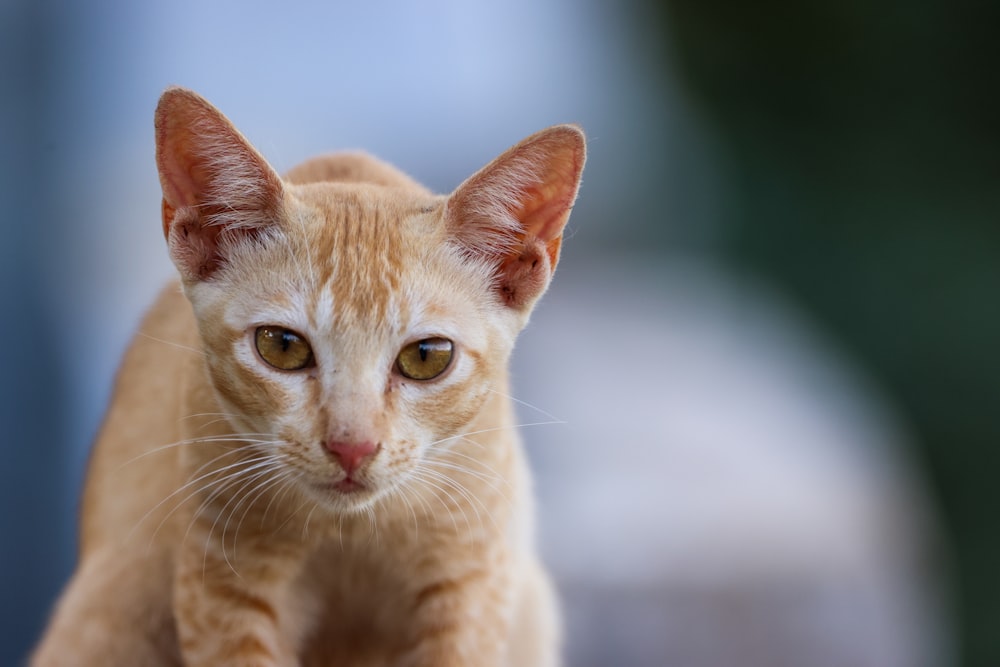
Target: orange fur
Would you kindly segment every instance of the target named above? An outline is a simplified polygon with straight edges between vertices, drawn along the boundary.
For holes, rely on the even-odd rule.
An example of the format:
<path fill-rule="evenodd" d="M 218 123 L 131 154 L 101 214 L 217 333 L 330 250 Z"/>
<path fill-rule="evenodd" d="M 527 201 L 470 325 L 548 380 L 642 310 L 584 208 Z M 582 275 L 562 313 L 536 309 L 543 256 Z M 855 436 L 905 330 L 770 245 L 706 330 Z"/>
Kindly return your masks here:
<path fill-rule="evenodd" d="M 584 135 L 573 126 L 553 127 L 521 142 L 446 197 L 434 195 L 385 163 L 359 153 L 318 157 L 292 170 L 283 182 L 222 114 L 189 90 L 169 89 L 157 109 L 157 160 L 164 192 L 163 229 L 183 287 L 170 286 L 153 306 L 125 357 L 112 402 L 91 459 L 83 501 L 79 565 L 33 658 L 33 665 L 426 665 L 552 665 L 558 663 L 558 621 L 549 583 L 534 554 L 529 476 L 515 430 L 506 370 L 514 339 L 550 279 L 584 162 Z M 316 363 L 298 370 L 277 370 L 255 352 L 254 331 L 264 325 L 285 327 L 308 340 Z M 402 346 L 430 336 L 453 341 L 452 362 L 440 376 L 428 381 L 409 380 L 394 364 Z M 348 472 L 330 452 L 329 443 L 378 443 L 357 470 Z"/>

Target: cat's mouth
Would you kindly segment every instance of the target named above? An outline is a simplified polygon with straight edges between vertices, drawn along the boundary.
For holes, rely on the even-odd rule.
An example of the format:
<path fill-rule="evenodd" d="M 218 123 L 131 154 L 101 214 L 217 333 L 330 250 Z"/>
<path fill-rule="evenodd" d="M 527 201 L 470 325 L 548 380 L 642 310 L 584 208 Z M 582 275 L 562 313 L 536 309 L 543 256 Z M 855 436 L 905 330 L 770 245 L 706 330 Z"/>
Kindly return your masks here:
<path fill-rule="evenodd" d="M 332 484 L 331 487 L 338 492 L 345 494 L 349 494 L 358 493 L 367 490 L 367 486 L 363 483 L 347 475 L 342 479 Z"/>
<path fill-rule="evenodd" d="M 313 488 L 318 491 L 328 500 L 339 501 L 346 501 L 351 505 L 366 504 L 378 495 L 375 486 L 369 481 L 365 481 L 351 474 L 313 483 Z"/>

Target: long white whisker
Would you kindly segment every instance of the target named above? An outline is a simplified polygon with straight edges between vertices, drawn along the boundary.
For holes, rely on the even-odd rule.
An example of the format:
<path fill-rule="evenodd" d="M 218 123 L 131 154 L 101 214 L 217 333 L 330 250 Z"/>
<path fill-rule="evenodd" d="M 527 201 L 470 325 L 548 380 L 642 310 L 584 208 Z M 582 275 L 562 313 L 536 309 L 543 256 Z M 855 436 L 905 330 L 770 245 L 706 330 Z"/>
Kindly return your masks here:
<path fill-rule="evenodd" d="M 207 563 L 208 548 L 217 525 L 233 501 L 241 497 L 241 493 L 249 486 L 255 483 L 260 477 L 265 475 L 272 469 L 275 462 L 284 459 L 284 455 L 273 455 L 240 471 L 242 484 L 231 496 L 218 512 L 206 539 L 203 563 L 203 573 Z M 239 506 L 240 500 L 229 513 L 221 535 L 220 541 L 223 558 L 237 577 L 242 578 L 231 562 L 226 551 L 225 538 L 227 528 L 234 512 Z M 240 483 L 236 481 L 234 485 Z"/>
<path fill-rule="evenodd" d="M 291 512 L 287 518 L 276 528 L 273 534 L 277 535 L 294 517 L 301 509 L 311 502 L 312 502 L 310 498 L 306 498 L 295 510 Z"/>
<path fill-rule="evenodd" d="M 422 471 L 426 475 L 428 475 L 455 490 L 467 503 L 475 512 L 481 528 L 482 528 L 482 520 L 478 509 L 473 502 L 472 498 L 462 485 L 451 477 L 439 471 L 435 470 L 425 463 Z M 461 507 L 464 503 L 457 503 Z"/>
<path fill-rule="evenodd" d="M 507 478 L 499 473 L 487 463 L 477 458 L 464 453 L 456 449 L 448 449 L 448 455 L 460 457 L 469 461 L 477 465 L 485 471 L 481 474 L 501 482 L 509 488 L 513 490 L 513 486 Z M 462 439 L 474 444 L 480 444 L 470 439 L 464 438 Z M 441 458 L 429 458 L 428 461 L 441 461 Z"/>
<path fill-rule="evenodd" d="M 309 530 L 308 530 L 312 515 L 319 506 L 318 504 L 314 504 L 307 515 L 303 525 L 302 537 L 302 541 L 307 541 L 309 534 Z"/>
<path fill-rule="evenodd" d="M 225 472 L 226 474 L 212 480 L 193 491 L 171 511 L 171 513 L 189 500 L 212 489 L 202 501 L 194 512 L 183 537 L 182 543 L 186 542 L 191 530 L 201 515 L 217 497 L 240 482 L 246 473 L 262 466 L 271 465 L 273 459 L 278 458 L 273 455 L 267 455 L 247 460 L 242 460 L 219 469 L 214 470 L 201 477 L 205 478 Z M 246 464 L 251 464 L 247 467 L 239 467 Z"/>
<path fill-rule="evenodd" d="M 425 472 L 434 476 L 442 482 L 447 484 L 456 490 L 463 498 L 467 500 L 472 508 L 475 512 L 482 528 L 482 519 L 478 509 L 477 505 L 482 508 L 495 528 L 500 532 L 500 527 L 496 522 L 495 518 L 490 510 L 480 498 L 471 492 L 463 485 L 453 478 L 438 471 L 426 467 Z"/>
<path fill-rule="evenodd" d="M 271 509 L 272 505 L 280 499 L 284 497 L 292 487 L 295 479 L 301 475 L 296 469 L 289 467 L 286 470 L 282 478 L 282 486 L 281 490 L 273 494 L 261 517 L 261 530 L 264 527 L 266 518 Z"/>
<path fill-rule="evenodd" d="M 262 479 L 255 487 L 244 493 L 244 498 L 232 510 L 223 530 L 223 548 L 225 543 L 224 538 L 232 518 L 248 497 L 253 496 L 252 500 L 247 504 L 233 533 L 233 559 L 236 560 L 237 539 L 244 521 L 254 505 L 267 490 L 287 479 L 288 473 L 287 469 L 280 469 L 277 475 L 269 476 L 274 468 L 268 468 L 254 476 Z"/>
<path fill-rule="evenodd" d="M 369 539 L 370 541 L 373 534 L 376 547 L 379 547 L 379 537 L 377 519 L 371 506 L 366 506 L 364 510 L 369 522 L 369 527 L 370 533 Z"/>
<path fill-rule="evenodd" d="M 475 431 L 462 433 L 450 436 L 431 442 L 429 446 L 432 446 L 452 440 L 469 436 L 505 430 L 515 429 L 525 427 L 559 424 L 565 424 L 566 422 L 558 420 L 549 421 L 515 424 L 507 426 L 501 426 L 488 428 Z"/>
<path fill-rule="evenodd" d="M 436 483 L 433 478 L 429 479 L 428 471 L 421 464 L 411 472 L 411 478 L 440 492 L 434 495 L 443 506 L 451 521 L 455 532 L 459 532 L 458 526 L 453 512 L 440 494 L 442 494 L 452 501 L 457 508 L 461 511 L 468 531 L 472 530 L 470 521 L 461 504 L 456 502 L 450 492 L 445 488 Z"/>
<path fill-rule="evenodd" d="M 413 519 L 414 531 L 415 538 L 419 543 L 419 524 L 416 513 L 408 497 L 409 486 L 401 485 L 394 488 L 390 494 L 390 497 L 399 497 L 406 505 Z"/>
<path fill-rule="evenodd" d="M 409 480 L 414 478 L 410 475 L 407 475 L 407 480 L 402 480 L 397 488 L 402 492 L 406 492 L 408 494 L 412 492 L 414 498 L 420 503 L 424 513 L 427 516 L 431 516 L 433 513 L 427 501 L 417 489 L 412 487 L 408 482 Z M 416 479 L 417 483 L 423 480 Z"/>
<path fill-rule="evenodd" d="M 562 420 L 548 412 L 534 405 L 510 395 L 488 387 L 487 391 L 501 396 L 535 411 L 555 422 L 562 422 Z"/>
<path fill-rule="evenodd" d="M 203 412 L 201 413 L 193 413 L 180 418 L 179 420 L 183 421 L 194 418 L 208 416 L 236 417 L 236 415 L 232 413 L 218 412 Z"/>
<path fill-rule="evenodd" d="M 162 339 L 156 337 L 140 331 L 136 334 L 138 335 L 151 340 L 174 347 L 196 353 L 202 356 L 207 356 L 205 351 L 178 343 Z"/>
<path fill-rule="evenodd" d="M 179 487 L 162 499 L 141 517 L 132 528 L 129 533 L 129 536 L 155 511 L 172 498 L 186 489 L 194 485 L 207 478 L 234 467 L 240 465 L 241 461 L 236 462 L 209 472 L 190 480 L 186 483 Z M 153 533 L 153 538 L 167 519 L 189 499 L 198 493 L 197 490 L 175 506 L 161 521 L 157 528 Z M 225 457 L 241 451 L 238 449 L 232 449 L 221 454 L 197 470 L 192 474 L 196 474 L 207 465 Z"/>
<path fill-rule="evenodd" d="M 134 457 L 123 463 L 115 469 L 115 473 L 119 471 L 123 468 L 145 457 L 158 452 L 187 445 L 226 442 L 239 442 L 247 444 L 269 444 L 277 441 L 252 438 L 247 436 L 264 436 L 270 434 L 251 434 L 233 434 L 210 436 L 182 440 L 159 446 L 144 452 Z"/>
<path fill-rule="evenodd" d="M 505 483 L 507 487 L 512 489 L 511 483 L 503 478 L 496 475 L 491 475 L 475 471 L 468 467 L 439 459 L 426 459 L 425 464 L 436 467 L 444 468 L 468 475 L 486 484 L 492 489 L 499 492 L 498 483 L 501 482 Z M 470 457 L 471 460 L 475 460 Z"/>
<path fill-rule="evenodd" d="M 344 516 L 341 512 L 338 517 L 338 535 L 341 552 L 343 552 L 344 548 L 343 535 L 343 520 Z"/>
<path fill-rule="evenodd" d="M 151 548 L 156 536 L 166 522 L 176 511 L 190 500 L 203 493 L 214 486 L 217 488 L 202 503 L 193 514 L 191 522 L 185 532 L 183 543 L 199 515 L 218 493 L 222 489 L 227 488 L 233 480 L 238 480 L 243 473 L 241 466 L 254 463 L 269 458 L 265 456 L 248 459 L 243 459 L 222 467 L 211 470 L 190 480 L 163 499 L 140 519 L 134 527 L 133 531 L 154 511 L 170 499 L 186 489 L 204 480 L 209 480 L 199 487 L 194 489 L 173 506 L 161 520 L 151 535 L 149 547 Z M 199 472 L 217 461 L 235 453 L 240 453 L 241 449 L 232 449 L 223 453 L 199 467 L 193 474 L 197 476 Z"/>

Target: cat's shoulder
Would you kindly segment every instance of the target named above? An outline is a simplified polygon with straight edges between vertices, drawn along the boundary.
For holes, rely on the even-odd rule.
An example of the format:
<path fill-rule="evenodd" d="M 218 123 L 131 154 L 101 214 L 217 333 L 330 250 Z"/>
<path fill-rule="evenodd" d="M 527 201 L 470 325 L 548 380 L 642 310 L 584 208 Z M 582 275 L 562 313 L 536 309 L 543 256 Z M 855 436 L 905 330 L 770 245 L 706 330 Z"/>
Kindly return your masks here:
<path fill-rule="evenodd" d="M 426 188 L 394 166 L 363 151 L 345 151 L 318 156 L 307 160 L 285 173 L 283 179 L 290 183 L 299 184 L 326 182 L 363 183 L 379 185 L 430 194 Z"/>

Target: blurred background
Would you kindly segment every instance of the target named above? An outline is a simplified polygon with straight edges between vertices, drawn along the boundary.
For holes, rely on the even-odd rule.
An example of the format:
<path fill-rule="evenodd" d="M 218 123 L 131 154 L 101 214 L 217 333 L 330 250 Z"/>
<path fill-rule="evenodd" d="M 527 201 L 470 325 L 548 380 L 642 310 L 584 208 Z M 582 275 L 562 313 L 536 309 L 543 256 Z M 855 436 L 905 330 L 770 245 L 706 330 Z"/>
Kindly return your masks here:
<path fill-rule="evenodd" d="M 280 170 L 321 151 L 363 146 L 444 193 L 519 138 L 555 122 L 580 122 L 589 133 L 590 157 L 557 277 L 515 353 L 515 384 L 524 422 L 560 421 L 524 430 L 537 473 L 542 549 L 564 597 L 569 665 L 902 667 L 1000 664 L 1000 484 L 1000 401 L 1000 102 L 998 88 L 1000 4 L 923 0 L 757 2 L 553 0 L 314 3 L 7 0 L 0 4 L 0 160 L 4 241 L 0 246 L 5 380 L 0 387 L 4 465 L 0 467 L 0 665 L 21 663 L 74 564 L 76 506 L 87 452 L 101 418 L 120 355 L 147 304 L 172 273 L 162 241 L 152 135 L 152 108 L 168 83 L 194 87 L 221 108 Z"/>

